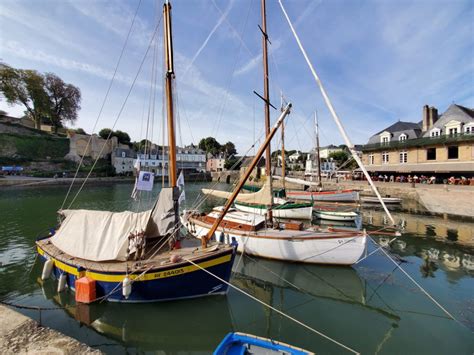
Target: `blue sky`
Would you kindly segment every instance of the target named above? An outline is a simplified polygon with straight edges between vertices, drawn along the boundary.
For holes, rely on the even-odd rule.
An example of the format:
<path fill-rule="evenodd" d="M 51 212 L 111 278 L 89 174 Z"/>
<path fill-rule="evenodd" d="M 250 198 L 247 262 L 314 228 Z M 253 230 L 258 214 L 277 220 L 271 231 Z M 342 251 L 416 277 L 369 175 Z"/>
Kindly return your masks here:
<path fill-rule="evenodd" d="M 435 105 L 442 113 L 452 102 L 474 108 L 474 2 L 455 0 L 379 1 L 319 0 L 285 0 L 284 4 L 314 65 L 354 143 L 366 143 L 370 135 L 399 120 L 419 121 L 424 104 Z M 255 0 L 174 0 L 172 4 L 178 107 L 178 144 L 197 143 L 201 137 L 214 136 L 222 143 L 232 140 L 243 154 L 261 134 L 263 125 L 263 103 L 252 92 L 262 92 L 261 37 L 257 26 L 260 22 L 260 2 Z M 0 59 L 11 66 L 55 73 L 82 90 L 82 108 L 76 126 L 91 132 L 102 103 L 139 0 L 75 0 L 67 1 L 1 0 L 0 5 Z M 293 103 L 294 109 L 287 122 L 286 144 L 289 149 L 310 150 L 314 141 L 312 123 L 313 110 L 318 109 L 321 128 L 321 144 L 342 144 L 342 139 L 333 122 L 276 1 L 267 0 L 268 31 L 270 38 L 270 77 L 271 101 L 278 107 L 280 91 Z M 156 22 L 161 16 L 162 2 L 142 0 L 134 26 L 114 83 L 97 128 L 111 127 L 118 114 L 150 41 Z M 157 34 L 158 45 L 151 48 L 135 85 L 115 128 L 127 131 L 135 141 L 144 138 L 149 111 L 153 51 L 157 52 L 158 85 L 162 77 L 161 25 Z M 149 135 L 156 143 L 161 143 L 162 91 L 159 84 L 155 100 L 154 119 L 150 119 Z M 10 107 L 2 98 L 0 108 L 14 115 L 21 115 L 22 107 Z M 276 119 L 278 113 L 272 109 L 272 120 Z"/>

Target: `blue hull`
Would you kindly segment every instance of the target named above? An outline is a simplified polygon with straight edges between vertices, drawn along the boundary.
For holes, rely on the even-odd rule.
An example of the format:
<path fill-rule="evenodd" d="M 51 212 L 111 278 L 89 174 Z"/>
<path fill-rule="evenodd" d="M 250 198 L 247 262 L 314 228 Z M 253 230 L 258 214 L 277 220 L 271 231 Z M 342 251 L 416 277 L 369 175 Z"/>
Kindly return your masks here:
<path fill-rule="evenodd" d="M 123 273 L 107 272 L 96 270 L 84 270 L 72 264 L 62 262 L 53 258 L 54 262 L 53 273 L 57 279 L 64 272 L 67 276 L 67 284 L 69 288 L 75 289 L 75 282 L 78 277 L 86 276 L 96 281 L 96 299 L 103 299 L 114 302 L 153 302 L 191 298 L 227 293 L 228 285 L 189 263 L 160 268 L 150 270 L 132 283 L 132 291 L 127 299 L 122 294 L 122 281 L 127 275 Z M 200 259 L 197 264 L 206 264 L 206 270 L 228 282 L 230 277 L 235 254 L 235 247 L 218 255 Z M 46 252 L 38 247 L 39 255 L 43 261 L 51 258 Z"/>
<path fill-rule="evenodd" d="M 249 353 L 253 353 L 252 349 L 260 353 L 268 353 L 264 351 L 268 349 L 268 352 L 284 354 L 303 355 L 314 354 L 314 353 L 280 342 L 248 334 L 240 333 L 228 333 L 226 336 L 214 351 L 213 355 L 241 355 Z"/>

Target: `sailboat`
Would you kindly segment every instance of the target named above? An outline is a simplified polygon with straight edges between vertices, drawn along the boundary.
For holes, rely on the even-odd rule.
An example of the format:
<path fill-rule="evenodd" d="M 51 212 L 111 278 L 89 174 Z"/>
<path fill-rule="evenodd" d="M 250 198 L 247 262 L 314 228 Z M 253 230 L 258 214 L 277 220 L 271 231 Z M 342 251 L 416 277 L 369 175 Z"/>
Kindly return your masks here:
<path fill-rule="evenodd" d="M 223 242 L 237 240 L 239 252 L 261 257 L 295 262 L 346 265 L 352 265 L 362 256 L 366 249 L 367 237 L 364 231 L 336 231 L 331 228 L 322 228 L 314 226 L 305 229 L 302 223 L 288 222 L 284 223 L 274 222 L 270 204 L 267 217 L 235 210 L 231 210 L 231 205 L 240 195 L 235 194 L 241 190 L 257 163 L 257 159 L 264 153 L 261 148 L 256 155 L 253 163 L 249 166 L 237 185 L 236 189 L 224 207 L 215 209 L 207 214 L 201 214 L 196 211 L 185 211 L 182 220 L 192 235 L 202 240 L 204 244 L 218 233 L 217 239 Z M 262 32 L 264 71 L 264 83 L 265 121 L 268 132 L 266 136 L 265 147 L 269 147 L 269 143 L 291 109 L 291 105 L 287 103 L 271 132 L 269 122 L 268 75 L 266 17 L 265 0 L 262 0 Z M 270 175 L 264 188 L 268 190 L 268 196 L 272 196 L 272 180 Z M 271 172 L 270 161 L 270 149 L 266 153 L 267 172 Z"/>
<path fill-rule="evenodd" d="M 267 179 L 262 188 L 258 191 L 254 193 L 242 193 L 237 196 L 234 204 L 236 209 L 246 212 L 264 216 L 268 214 L 270 218 L 312 220 L 312 203 L 300 203 L 273 196 L 273 189 L 271 159 L 271 148 L 269 144 L 265 153 L 265 168 Z M 268 55 L 267 43 L 268 39 L 266 28 L 265 2 L 262 0 L 262 25 L 261 29 L 262 33 L 263 65 L 264 92 L 263 97 L 257 94 L 265 102 L 264 111 L 265 133 L 267 137 L 270 132 L 270 109 L 269 86 Z M 218 197 L 227 197 L 231 195 L 227 192 L 211 189 L 202 189 L 203 194 Z M 283 150 L 284 152 L 284 120 L 281 125 Z M 284 160 L 283 162 L 283 171 L 284 169 Z"/>
<path fill-rule="evenodd" d="M 305 200 L 329 202 L 354 202 L 358 201 L 360 197 L 358 191 L 349 189 L 343 190 L 323 190 L 322 185 L 321 163 L 319 139 L 319 126 L 316 110 L 314 118 L 315 122 L 316 154 L 318 173 L 318 181 L 316 182 L 308 181 L 301 179 L 282 177 L 283 181 L 287 181 L 305 186 L 313 187 L 317 190 L 307 191 L 295 190 L 286 191 L 286 195 L 291 198 L 298 200 Z"/>
<path fill-rule="evenodd" d="M 178 213 L 179 209 L 179 188 L 177 187 L 176 154 L 173 103 L 173 83 L 174 77 L 173 50 L 171 26 L 171 6 L 168 1 L 163 5 L 164 33 L 164 44 L 166 67 L 165 83 L 169 149 L 169 186 L 162 189 L 152 209 L 142 212 L 117 212 L 67 209 L 59 211 L 61 219 L 59 227 L 47 236 L 40 238 L 36 241 L 37 252 L 44 262 L 42 279 L 48 278 L 53 273 L 59 281 L 59 288 L 68 287 L 76 291 L 76 301 L 88 303 L 98 300 L 122 302 L 144 302 L 174 300 L 226 293 L 236 250 L 235 244 L 213 244 L 202 247 L 194 238 L 182 240 L 182 248 L 177 248 L 175 241 L 181 237 L 181 227 Z"/>

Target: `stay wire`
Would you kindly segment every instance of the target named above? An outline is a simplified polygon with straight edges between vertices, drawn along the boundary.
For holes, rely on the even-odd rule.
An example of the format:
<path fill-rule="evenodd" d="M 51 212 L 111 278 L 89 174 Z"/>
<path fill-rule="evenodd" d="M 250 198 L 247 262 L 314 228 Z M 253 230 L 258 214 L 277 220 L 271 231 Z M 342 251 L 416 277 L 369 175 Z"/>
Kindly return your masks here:
<path fill-rule="evenodd" d="M 69 209 L 73 204 L 82 190 L 87 181 L 101 156 L 105 148 L 120 117 L 129 98 L 137 80 L 142 68 L 152 44 L 159 27 L 161 20 L 160 16 L 160 21 L 156 27 L 153 33 L 152 37 L 138 69 L 137 73 L 135 76 L 130 88 L 115 120 L 110 132 L 105 141 L 97 157 L 94 162 L 94 163 L 79 189 L 71 202 L 68 207 Z"/>
<path fill-rule="evenodd" d="M 83 161 L 91 142 L 98 123 L 101 116 L 109 95 L 111 89 L 114 81 L 129 39 L 140 7 L 142 0 L 139 0 L 135 13 L 130 26 L 120 54 L 107 90 L 97 117 L 95 122 L 90 136 L 88 140 L 84 151 L 78 164 L 75 174 L 60 208 L 62 210 L 64 207 L 71 191 L 78 174 Z"/>

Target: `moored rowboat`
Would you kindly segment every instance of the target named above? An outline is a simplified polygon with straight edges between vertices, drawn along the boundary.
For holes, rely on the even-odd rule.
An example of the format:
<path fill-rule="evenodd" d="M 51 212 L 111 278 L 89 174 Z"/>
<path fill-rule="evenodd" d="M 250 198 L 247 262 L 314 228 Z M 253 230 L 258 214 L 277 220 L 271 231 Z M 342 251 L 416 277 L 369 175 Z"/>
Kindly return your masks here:
<path fill-rule="evenodd" d="M 349 201 L 353 202 L 359 200 L 359 192 L 355 190 L 334 190 L 332 191 L 287 191 L 286 193 L 287 197 L 296 200 L 305 200 L 339 202 L 344 202 Z"/>
<path fill-rule="evenodd" d="M 358 216 L 359 215 L 355 212 L 333 211 L 326 211 L 318 210 L 314 212 L 316 216 L 321 219 L 336 221 L 354 221 Z"/>
<path fill-rule="evenodd" d="M 300 203 L 284 202 L 286 203 L 273 205 L 272 208 L 273 218 L 292 219 L 300 219 L 311 220 L 313 207 L 311 202 L 307 203 Z M 268 212 L 267 206 L 263 205 L 253 204 L 238 202 L 234 202 L 235 207 L 239 210 L 260 215 L 264 215 Z"/>
<path fill-rule="evenodd" d="M 402 200 L 401 198 L 389 197 L 383 197 L 382 199 L 384 203 L 389 204 L 399 204 L 403 201 Z M 362 196 L 361 198 L 361 202 L 366 203 L 380 203 L 380 200 L 375 196 Z"/>

